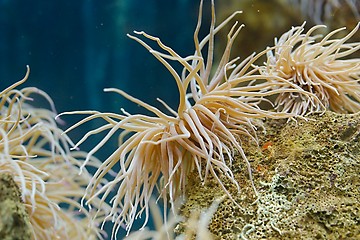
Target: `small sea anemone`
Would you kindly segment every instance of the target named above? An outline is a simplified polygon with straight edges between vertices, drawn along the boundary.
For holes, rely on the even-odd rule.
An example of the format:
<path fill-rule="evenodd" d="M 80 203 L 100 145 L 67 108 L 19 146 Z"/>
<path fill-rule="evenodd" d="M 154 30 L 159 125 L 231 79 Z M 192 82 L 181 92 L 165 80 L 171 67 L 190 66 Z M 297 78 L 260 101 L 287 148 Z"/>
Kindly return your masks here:
<path fill-rule="evenodd" d="M 0 173 L 10 173 L 20 190 L 22 199 L 29 215 L 30 223 L 33 234 L 33 239 L 43 240 L 59 238 L 66 239 L 83 239 L 102 238 L 104 233 L 100 230 L 100 224 L 104 219 L 100 217 L 93 220 L 92 212 L 81 208 L 79 200 L 83 195 L 91 175 L 86 172 L 79 177 L 79 167 L 82 163 L 81 157 L 86 155 L 80 152 L 74 153 L 70 151 L 71 141 L 58 126 L 54 118 L 56 114 L 52 100 L 46 93 L 36 88 L 30 87 L 19 90 L 15 88 L 25 82 L 29 74 L 28 66 L 26 77 L 0 92 Z M 36 108 L 29 104 L 34 95 L 46 98 L 52 109 Z M 92 159 L 93 164 L 97 161 Z M 103 204 L 105 210 L 107 205 Z"/>
<path fill-rule="evenodd" d="M 202 16 L 202 2 L 201 0 L 198 21 L 194 35 L 195 53 L 187 57 L 182 57 L 156 37 L 143 32 L 134 32 L 145 40 L 133 36 L 127 35 L 142 45 L 169 70 L 176 82 L 179 94 L 179 104 L 177 110 L 173 110 L 163 100 L 158 100 L 170 114 L 166 114 L 157 108 L 129 95 L 120 89 L 108 88 L 104 92 L 115 92 L 151 112 L 153 116 L 138 114 L 133 115 L 122 109 L 122 114 L 106 113 L 95 111 L 82 111 L 66 112 L 59 115 L 82 114 L 89 115 L 65 131 L 70 131 L 84 123 L 96 119 L 104 119 L 105 124 L 88 132 L 73 146 L 76 148 L 90 137 L 103 132 L 107 132 L 104 138 L 89 152 L 88 159 L 100 149 L 118 130 L 122 130 L 118 148 L 106 159 L 90 181 L 85 196 L 89 199 L 85 203 L 91 205 L 93 200 L 98 197 L 104 202 L 109 198 L 112 190 L 116 189 L 115 195 L 111 200 L 113 208 L 109 216 L 114 223 L 112 237 L 116 236 L 121 226 L 126 225 L 126 231 L 130 231 L 135 219 L 145 212 L 144 227 L 149 219 L 149 201 L 156 187 L 160 190 L 160 195 L 164 200 L 164 207 L 166 213 L 166 204 L 170 203 L 175 213 L 173 205 L 176 199 L 184 195 L 188 174 L 195 169 L 204 184 L 209 176 L 214 177 L 227 195 L 235 202 L 222 182 L 221 177 L 227 177 L 239 191 L 240 187 L 231 170 L 231 166 L 235 152 L 241 155 L 245 163 L 251 183 L 253 183 L 250 164 L 241 146 L 241 138 L 256 142 L 256 118 L 285 118 L 293 116 L 292 114 L 261 110 L 257 104 L 267 102 L 266 97 L 283 91 L 296 92 L 304 92 L 301 88 L 279 77 L 262 75 L 253 63 L 267 51 L 253 55 L 238 63 L 239 57 L 230 61 L 230 53 L 234 40 L 242 27 L 236 23 L 229 32 L 225 49 L 217 66 L 213 67 L 215 34 L 232 19 L 236 12 L 215 28 L 215 15 L 214 4 L 212 0 L 212 19 L 209 34 L 199 42 L 198 34 L 200 29 Z M 162 50 L 157 52 L 145 42 L 153 40 Z M 109 173 L 116 164 L 120 164 L 120 169 L 114 177 Z M 178 74 L 170 63 L 180 64 L 184 69 Z M 100 187 L 100 181 L 105 178 L 111 178 L 109 182 Z M 282 90 L 271 89 L 276 86 Z M 253 184 L 255 195 L 257 190 Z M 82 168 L 87 164 L 87 159 Z"/>
<path fill-rule="evenodd" d="M 85 188 L 90 178 L 87 174 L 78 174 L 79 171 L 78 166 L 63 162 L 53 162 L 43 163 L 44 169 L 49 176 L 42 179 L 45 183 L 46 188 L 44 192 L 36 191 L 35 194 L 34 203 L 29 204 L 30 202 L 26 195 L 25 204 L 29 213 L 31 225 L 36 239 L 52 239 L 56 238 L 67 239 L 104 239 L 105 233 L 100 227 L 106 213 L 99 215 L 93 221 L 95 212 L 81 207 L 80 200 L 85 192 Z M 99 208 L 99 202 L 94 201 L 94 206 Z M 106 204 L 101 207 L 106 210 Z"/>
<path fill-rule="evenodd" d="M 189 218 L 182 217 L 178 212 L 174 213 L 170 211 L 166 221 L 162 218 L 161 210 L 154 199 L 151 199 L 149 203 L 152 217 L 155 226 L 155 230 L 148 229 L 147 227 L 133 232 L 124 239 L 127 240 L 144 240 L 148 239 L 155 240 L 177 240 L 194 239 L 201 240 L 205 239 L 210 240 L 214 239 L 214 235 L 210 232 L 209 227 L 212 218 L 221 202 L 227 195 L 222 196 L 222 197 L 215 199 L 209 208 L 205 209 L 195 209 L 191 211 Z M 178 210 L 182 207 L 177 201 L 176 205 Z M 177 231 L 178 235 L 175 234 Z"/>
<path fill-rule="evenodd" d="M 279 39 L 275 39 L 275 46 L 273 50 L 268 52 L 266 66 L 263 67 L 262 71 L 264 75 L 275 75 L 285 79 L 290 82 L 296 84 L 306 91 L 315 95 L 321 101 L 316 101 L 310 96 L 305 96 L 301 93 L 282 92 L 277 98 L 275 103 L 278 110 L 284 112 L 293 113 L 297 115 L 304 115 L 308 113 L 322 111 L 326 109 L 330 109 L 339 113 L 354 113 L 360 111 L 360 59 L 356 58 L 351 59 L 351 55 L 360 49 L 360 42 L 348 43 L 346 42 L 358 31 L 360 23 L 349 33 L 345 36 L 341 38 L 331 38 L 336 34 L 345 29 L 343 28 L 338 29 L 331 32 L 324 37 L 320 35 L 313 35 L 313 31 L 326 26 L 320 25 L 312 27 L 308 32 L 304 33 L 304 24 L 294 28 L 282 35 Z"/>
<path fill-rule="evenodd" d="M 149 202 L 149 206 L 151 214 L 151 217 L 153 221 L 155 229 L 150 229 L 147 227 L 140 229 L 136 231 L 132 231 L 129 235 L 124 238 L 124 240 L 150 240 L 148 239 L 155 240 L 172 240 L 176 239 L 175 236 L 174 230 L 177 224 L 183 220 L 184 218 L 178 214 L 178 210 L 175 214 L 171 210 L 165 220 L 163 216 L 162 210 L 156 202 L 156 200 L 152 198 Z M 175 208 L 180 210 L 180 206 Z M 178 205 L 178 202 L 175 204 Z"/>
<path fill-rule="evenodd" d="M 351 16 L 351 18 L 356 19 L 358 22 L 360 19 L 360 12 L 359 10 L 360 4 L 358 0 L 285 0 L 283 4 L 288 4 L 294 8 L 295 8 L 297 14 L 300 11 L 303 16 L 312 20 L 316 24 L 323 24 L 330 21 L 330 19 L 334 20 L 338 20 L 338 16 L 334 17 L 335 14 L 341 10 Z M 348 16 L 342 16 L 345 18 Z"/>

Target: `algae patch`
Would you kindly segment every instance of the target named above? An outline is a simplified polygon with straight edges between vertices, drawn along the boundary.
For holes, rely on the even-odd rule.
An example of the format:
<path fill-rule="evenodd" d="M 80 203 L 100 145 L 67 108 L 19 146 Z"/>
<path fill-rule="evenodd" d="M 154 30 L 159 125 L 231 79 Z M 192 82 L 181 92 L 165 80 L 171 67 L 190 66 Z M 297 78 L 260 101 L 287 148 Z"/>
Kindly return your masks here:
<path fill-rule="evenodd" d="M 20 192 L 15 182 L 10 174 L 1 174 L 0 177 L 0 239 L 5 240 L 27 240 L 32 239 L 28 214 L 26 212 L 24 204 L 21 201 Z"/>
<path fill-rule="evenodd" d="M 258 199 L 254 195 L 244 163 L 240 156 L 233 164 L 233 170 L 237 180 L 242 188 L 240 193 L 223 177 L 222 179 L 238 204 L 237 206 L 228 198 L 221 203 L 210 225 L 210 229 L 218 239 L 360 239 L 360 143 L 360 114 L 344 115 L 327 112 L 322 115 L 316 114 L 309 116 L 307 121 L 300 119 L 288 122 L 276 120 L 265 122 L 266 133 L 259 133 L 259 146 L 249 143 L 246 138 L 241 141 L 251 163 L 255 185 L 258 191 Z M 215 198 L 220 196 L 224 193 L 211 178 L 203 187 L 194 174 L 189 180 L 187 191 L 189 197 L 182 210 L 182 214 L 187 215 L 194 209 L 208 207 Z"/>

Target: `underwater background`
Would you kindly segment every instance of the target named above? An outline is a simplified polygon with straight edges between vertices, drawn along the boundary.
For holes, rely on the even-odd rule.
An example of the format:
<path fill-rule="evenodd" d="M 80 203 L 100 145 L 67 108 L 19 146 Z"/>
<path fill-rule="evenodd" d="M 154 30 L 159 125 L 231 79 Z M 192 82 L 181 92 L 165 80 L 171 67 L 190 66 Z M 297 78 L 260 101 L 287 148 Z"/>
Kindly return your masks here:
<path fill-rule="evenodd" d="M 40 88 L 49 94 L 54 101 L 58 112 L 76 110 L 93 109 L 107 111 L 119 111 L 120 106 L 131 112 L 143 111 L 131 105 L 121 97 L 114 94 L 103 93 L 103 87 L 114 87 L 119 88 L 151 104 L 158 105 L 155 98 L 159 97 L 174 107 L 177 97 L 169 89 L 176 86 L 167 70 L 145 49 L 137 43 L 126 36 L 127 33 L 143 30 L 154 35 L 161 37 L 164 42 L 169 44 L 181 54 L 188 55 L 194 51 L 186 46 L 191 40 L 197 17 L 198 2 L 187 0 L 176 1 L 156 0 L 145 1 L 139 0 L 122 0 L 116 1 L 110 0 L 98 1 L 90 0 L 68 1 L 14 1 L 0 0 L 0 84 L 1 90 L 23 77 L 26 70 L 25 66 L 29 64 L 31 71 L 30 77 L 23 86 L 32 86 Z"/>
<path fill-rule="evenodd" d="M 27 64 L 31 70 L 30 77 L 22 87 L 29 86 L 37 87 L 50 95 L 54 102 L 58 113 L 76 110 L 98 110 L 104 112 L 119 112 L 122 107 L 131 113 L 145 113 L 145 110 L 114 93 L 104 93 L 103 89 L 107 87 L 118 88 L 154 106 L 162 106 L 155 98 L 160 98 L 176 109 L 178 98 L 175 82 L 169 72 L 145 49 L 125 35 L 134 31 L 144 31 L 159 38 L 182 56 L 194 54 L 193 34 L 197 21 L 199 1 L 187 0 L 112 0 L 42 1 L 0 0 L 0 90 L 4 89 L 25 76 Z M 261 34 L 267 33 L 270 40 L 281 34 L 295 24 L 301 24 L 305 17 L 293 18 L 292 14 L 281 8 L 275 8 L 280 1 L 245 1 L 247 9 L 238 9 L 236 4 L 241 1 L 219 1 L 214 2 L 221 12 L 217 14 L 219 22 L 236 10 L 244 10 L 244 16 L 255 16 L 255 19 L 250 19 L 240 37 L 251 40 L 257 47 L 239 44 L 243 50 L 243 58 L 252 52 L 265 49 L 266 44 L 260 43 Z M 207 34 L 210 18 L 209 1 L 205 1 L 204 17 L 200 34 L 201 38 Z M 95 126 L 84 125 L 68 134 L 75 142 L 87 131 Z M 83 116 L 66 117 L 64 129 L 70 126 Z M 43 107 L 44 102 L 34 101 L 33 106 Z M 81 148 L 88 151 L 92 146 L 85 143 Z M 106 153 L 100 151 L 97 157 L 102 158 Z M 283 17 L 285 12 L 291 17 Z M 265 22 L 273 23 L 265 27 Z M 116 147 L 115 138 L 112 147 Z M 112 226 L 108 224 L 109 232 Z M 269 18 L 270 13 L 275 17 Z M 245 22 L 245 18 L 238 21 Z M 259 15 L 264 16 L 257 19 Z"/>

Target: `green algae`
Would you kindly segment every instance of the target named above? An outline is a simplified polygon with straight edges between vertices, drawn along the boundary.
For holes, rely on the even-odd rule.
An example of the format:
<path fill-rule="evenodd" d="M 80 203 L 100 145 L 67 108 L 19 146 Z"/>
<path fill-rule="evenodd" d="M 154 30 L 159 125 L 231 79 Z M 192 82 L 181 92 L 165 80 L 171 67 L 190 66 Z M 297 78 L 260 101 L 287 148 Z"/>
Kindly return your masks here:
<path fill-rule="evenodd" d="M 5 240 L 27 240 L 32 239 L 32 234 L 31 234 L 29 218 L 24 205 L 22 201 L 19 189 L 15 182 L 10 174 L 1 174 L 0 177 L 0 239 Z"/>
<path fill-rule="evenodd" d="M 290 122 L 275 120 L 265 122 L 266 133 L 259 132 L 259 147 L 245 139 L 241 139 L 245 151 L 252 166 L 254 182 L 258 192 L 257 198 L 251 186 L 244 161 L 240 156 L 233 164 L 232 169 L 241 187 L 240 193 L 225 177 L 221 177 L 224 184 L 231 193 L 238 205 L 235 204 L 228 198 L 221 203 L 213 218 L 210 228 L 216 239 L 360 239 L 360 181 L 359 177 L 360 169 L 360 114 L 348 115 L 342 115 L 330 112 L 321 115 L 317 114 L 309 116 L 308 120 L 298 119 Z M 203 186 L 195 173 L 190 177 L 187 192 L 188 198 L 182 210 L 183 215 L 188 216 L 190 211 L 208 207 L 214 199 L 224 194 L 214 179 L 209 179 Z"/>

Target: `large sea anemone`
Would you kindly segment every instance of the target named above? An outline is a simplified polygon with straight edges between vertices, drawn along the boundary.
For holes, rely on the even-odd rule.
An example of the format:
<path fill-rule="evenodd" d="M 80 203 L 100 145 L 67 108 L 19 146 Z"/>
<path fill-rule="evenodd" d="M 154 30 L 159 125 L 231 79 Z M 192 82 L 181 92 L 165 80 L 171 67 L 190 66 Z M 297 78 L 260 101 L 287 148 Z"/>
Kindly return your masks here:
<path fill-rule="evenodd" d="M 164 200 L 165 213 L 167 202 L 173 206 L 175 200 L 184 195 L 188 174 L 195 169 L 204 184 L 209 176 L 215 178 L 224 191 L 233 200 L 227 189 L 221 181 L 222 176 L 228 178 L 239 191 L 240 187 L 231 170 L 231 166 L 235 152 L 241 155 L 247 167 L 250 182 L 252 183 L 251 166 L 241 146 L 241 139 L 256 142 L 257 122 L 253 119 L 264 118 L 289 118 L 295 114 L 279 113 L 260 109 L 259 104 L 263 102 L 269 102 L 266 97 L 285 91 L 294 92 L 305 92 L 299 87 L 278 76 L 264 76 L 254 64 L 257 59 L 265 54 L 268 50 L 252 55 L 240 62 L 238 57 L 230 61 L 230 53 L 234 40 L 243 26 L 236 23 L 227 35 L 227 44 L 218 64 L 213 64 L 215 35 L 240 11 L 236 12 L 215 28 L 215 18 L 214 1 L 212 1 L 212 19 L 209 34 L 200 41 L 198 35 L 201 26 L 202 14 L 202 2 L 201 0 L 198 21 L 194 35 L 195 52 L 192 56 L 182 57 L 156 37 L 143 32 L 135 32 L 139 37 L 127 35 L 142 45 L 165 66 L 175 79 L 179 94 L 179 104 L 176 110 L 171 109 L 164 101 L 159 100 L 168 114 L 118 89 L 106 87 L 105 92 L 115 92 L 148 110 L 152 115 L 132 114 L 122 109 L 122 114 L 106 113 L 95 111 L 83 111 L 65 112 L 60 115 L 77 114 L 89 115 L 65 131 L 67 132 L 93 119 L 103 119 L 106 124 L 88 132 L 73 146 L 76 148 L 93 135 L 106 132 L 106 136 L 89 152 L 88 157 L 81 169 L 85 169 L 87 162 L 117 131 L 121 130 L 118 148 L 106 158 L 89 183 L 85 194 L 86 204 L 91 206 L 93 199 L 100 197 L 102 202 L 106 202 L 115 188 L 116 194 L 111 200 L 112 210 L 108 217 L 115 223 L 112 235 L 115 239 L 118 231 L 125 223 L 126 231 L 130 231 L 135 219 L 145 212 L 144 227 L 149 219 L 149 201 L 156 188 Z M 172 63 L 182 64 L 183 70 L 180 74 L 173 68 Z M 145 41 L 155 41 L 161 49 L 155 50 Z M 120 168 L 115 177 L 109 173 L 117 163 Z M 109 182 L 103 186 L 99 183 L 105 178 L 110 178 Z M 254 195 L 258 193 L 253 185 Z M 276 86 L 282 90 L 271 89 Z"/>

